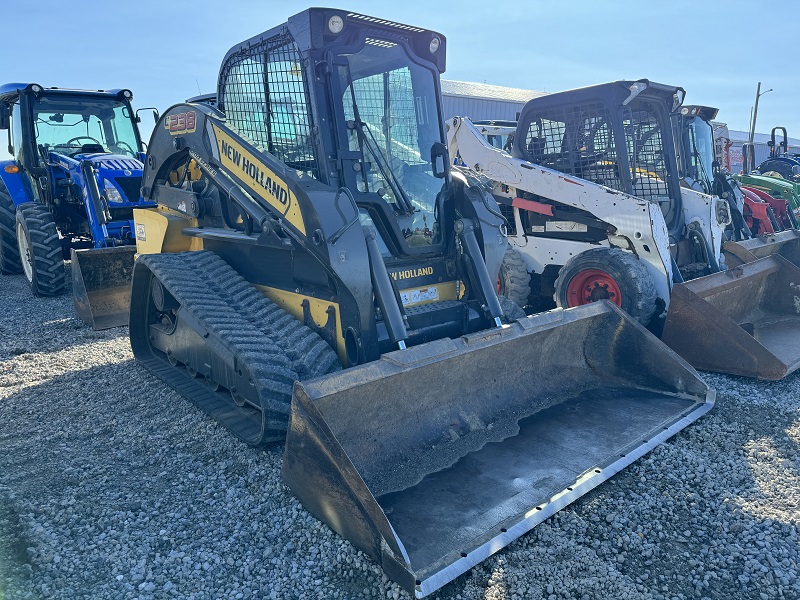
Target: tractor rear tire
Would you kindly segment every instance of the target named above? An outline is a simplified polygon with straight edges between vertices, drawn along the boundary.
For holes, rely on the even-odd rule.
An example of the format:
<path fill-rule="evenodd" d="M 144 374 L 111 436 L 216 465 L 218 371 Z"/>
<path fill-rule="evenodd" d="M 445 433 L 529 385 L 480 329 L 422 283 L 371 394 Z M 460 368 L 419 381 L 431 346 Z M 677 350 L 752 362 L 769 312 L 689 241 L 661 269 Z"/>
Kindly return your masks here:
<path fill-rule="evenodd" d="M 5 274 L 16 274 L 22 272 L 22 268 L 16 236 L 15 217 L 15 206 L 9 194 L 1 182 L 0 185 L 0 273 Z"/>
<path fill-rule="evenodd" d="M 654 282 L 643 261 L 631 253 L 617 248 L 594 248 L 572 257 L 560 270 L 555 283 L 554 299 L 559 307 L 566 308 L 590 303 L 605 298 L 615 304 L 643 325 L 648 325 L 656 309 L 657 294 Z"/>
<path fill-rule="evenodd" d="M 503 296 L 513 302 L 521 308 L 527 305 L 530 294 L 530 284 L 531 278 L 530 274 L 527 270 L 524 260 L 520 252 L 511 246 L 508 246 L 502 261 L 498 278 L 498 295 Z"/>
<path fill-rule="evenodd" d="M 34 202 L 18 205 L 16 215 L 16 231 L 20 257 L 24 273 L 34 294 L 38 296 L 55 296 L 63 294 L 66 288 L 65 268 L 59 235 L 52 215 L 45 206 Z"/>
<path fill-rule="evenodd" d="M 792 165 L 782 161 L 769 159 L 760 165 L 759 166 L 758 171 L 763 175 L 773 177 L 778 176 L 778 177 L 792 181 L 794 177 L 792 169 Z"/>

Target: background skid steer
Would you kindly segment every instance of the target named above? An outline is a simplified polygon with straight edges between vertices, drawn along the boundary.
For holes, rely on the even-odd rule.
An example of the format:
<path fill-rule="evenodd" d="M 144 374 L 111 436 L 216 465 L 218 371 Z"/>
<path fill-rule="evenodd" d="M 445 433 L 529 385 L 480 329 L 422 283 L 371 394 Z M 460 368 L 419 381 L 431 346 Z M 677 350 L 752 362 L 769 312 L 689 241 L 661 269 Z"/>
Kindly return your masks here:
<path fill-rule="evenodd" d="M 253 446 L 286 439 L 283 475 L 290 488 L 312 512 L 381 563 L 388 575 L 419 597 L 432 592 L 605 479 L 710 409 L 714 395 L 687 364 L 621 311 L 605 303 L 513 321 L 514 306 L 496 295 L 495 283 L 506 245 L 502 216 L 490 194 L 448 168 L 438 79 L 445 62 L 445 39 L 435 32 L 332 9 L 309 9 L 276 28 L 234 47 L 223 60 L 218 86 L 219 111 L 205 104 L 179 104 L 166 112 L 150 140 L 142 187 L 143 199 L 158 202 L 158 210 L 135 211 L 138 258 L 133 272 L 130 317 L 131 343 L 136 359 Z"/>
<path fill-rule="evenodd" d="M 732 227 L 732 217 L 740 217 L 734 228 L 744 231 L 740 206 L 733 211 L 726 200 L 713 194 L 714 143 L 710 125 L 695 113 L 681 120 L 682 88 L 640 80 L 598 85 L 544 96 L 529 101 L 521 112 L 509 153 L 490 145 L 469 120 L 458 117 L 449 120 L 448 137 L 451 155 L 490 181 L 493 193 L 510 223 L 510 247 L 501 270 L 500 289 L 519 291 L 518 281 L 530 281 L 530 287 L 513 298 L 533 311 L 541 310 L 552 297 L 560 307 L 573 307 L 605 299 L 618 305 L 669 343 L 681 338 L 681 354 L 693 365 L 728 373 L 754 375 L 759 369 L 740 370 L 737 361 L 729 362 L 725 336 L 693 341 L 702 335 L 694 320 L 684 323 L 676 315 L 689 314 L 679 303 L 701 301 L 696 294 L 674 294 L 674 285 L 725 271 L 721 248 Z M 725 279 L 721 276 L 710 280 L 731 289 L 740 286 L 739 292 L 766 301 L 771 293 L 783 295 L 769 310 L 780 310 L 783 323 L 800 323 L 800 316 L 791 307 L 792 287 L 753 289 L 755 284 L 768 286 L 775 278 Z M 731 317 L 724 323 L 739 330 L 733 290 L 713 304 L 713 309 Z M 794 351 L 781 345 L 769 345 L 769 350 L 780 354 L 772 359 L 794 366 Z M 789 269 L 785 276 L 800 282 L 790 264 L 777 262 L 777 269 Z M 699 349 L 707 344 L 720 345 L 717 351 L 704 353 Z M 762 350 L 747 353 L 762 356 Z M 760 345 L 752 336 L 749 343 Z"/>
<path fill-rule="evenodd" d="M 726 266 L 729 268 L 774 254 L 780 254 L 795 266 L 800 266 L 800 233 L 797 229 L 797 222 L 788 200 L 774 197 L 755 187 L 740 185 L 731 174 L 719 166 L 723 164 L 725 147 L 729 142 L 726 136 L 727 127 L 714 127 L 711 121 L 718 113 L 717 109 L 703 106 L 684 106 L 673 117 L 676 140 L 679 171 L 684 185 L 726 199 L 731 207 L 732 222 L 722 248 Z"/>

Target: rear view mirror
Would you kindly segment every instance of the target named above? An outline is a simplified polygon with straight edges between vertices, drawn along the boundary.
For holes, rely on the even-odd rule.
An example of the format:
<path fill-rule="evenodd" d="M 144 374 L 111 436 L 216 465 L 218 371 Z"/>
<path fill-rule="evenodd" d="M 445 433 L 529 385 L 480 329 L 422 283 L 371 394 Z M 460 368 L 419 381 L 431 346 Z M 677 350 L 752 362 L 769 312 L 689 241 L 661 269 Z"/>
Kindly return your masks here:
<path fill-rule="evenodd" d="M 0 104 L 0 130 L 5 130 L 9 129 L 10 125 L 10 113 L 8 104 Z"/>
<path fill-rule="evenodd" d="M 431 160 L 433 175 L 438 178 L 442 178 L 446 177 L 449 157 L 448 151 L 446 145 L 440 142 L 435 142 L 431 148 Z"/>
<path fill-rule="evenodd" d="M 147 110 L 151 110 L 154 121 L 154 123 L 157 123 L 160 117 L 158 110 L 154 107 L 147 107 L 136 110 L 135 117 L 135 122 L 140 123 L 141 121 L 140 112 Z"/>

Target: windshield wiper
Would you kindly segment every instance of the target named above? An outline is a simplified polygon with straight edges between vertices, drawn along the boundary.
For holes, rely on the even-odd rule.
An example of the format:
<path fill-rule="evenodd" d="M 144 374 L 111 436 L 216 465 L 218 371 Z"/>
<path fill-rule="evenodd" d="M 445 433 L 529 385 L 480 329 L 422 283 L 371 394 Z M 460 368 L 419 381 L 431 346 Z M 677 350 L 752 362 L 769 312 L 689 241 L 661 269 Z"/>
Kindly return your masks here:
<path fill-rule="evenodd" d="M 411 215 L 415 209 L 406 195 L 394 172 L 386 159 L 380 151 L 378 144 L 367 123 L 357 121 L 356 123 L 370 152 L 373 156 L 384 178 L 391 187 L 395 197 L 406 213 Z"/>

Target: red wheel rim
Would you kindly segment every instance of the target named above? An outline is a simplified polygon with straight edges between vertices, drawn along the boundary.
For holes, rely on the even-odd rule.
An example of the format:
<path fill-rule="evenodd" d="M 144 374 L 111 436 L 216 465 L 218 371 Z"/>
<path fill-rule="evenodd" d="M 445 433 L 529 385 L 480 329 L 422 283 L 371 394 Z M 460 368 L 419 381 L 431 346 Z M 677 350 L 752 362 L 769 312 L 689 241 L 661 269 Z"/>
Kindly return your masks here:
<path fill-rule="evenodd" d="M 604 271 L 597 269 L 588 269 L 579 272 L 570 281 L 567 288 L 567 301 L 568 307 L 580 306 L 604 299 L 609 300 L 619 307 L 622 307 L 622 295 L 619 287 L 614 278 Z"/>

